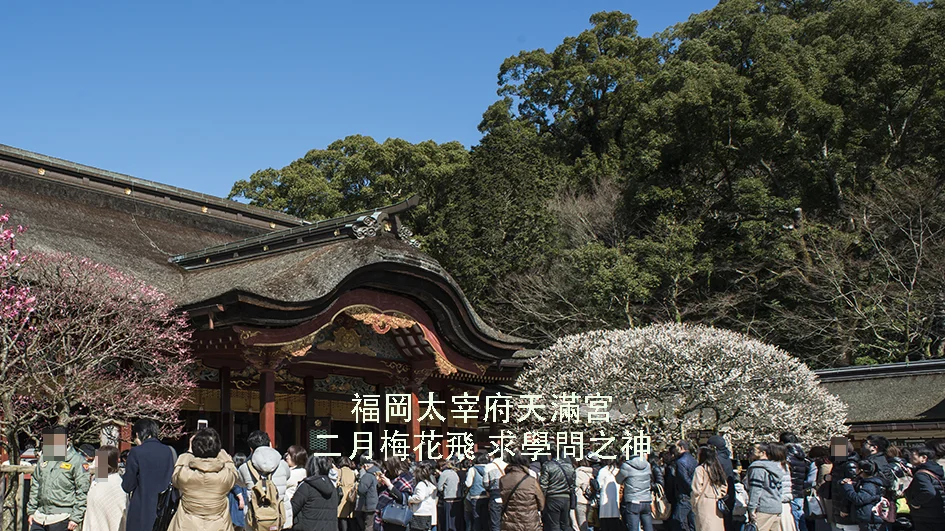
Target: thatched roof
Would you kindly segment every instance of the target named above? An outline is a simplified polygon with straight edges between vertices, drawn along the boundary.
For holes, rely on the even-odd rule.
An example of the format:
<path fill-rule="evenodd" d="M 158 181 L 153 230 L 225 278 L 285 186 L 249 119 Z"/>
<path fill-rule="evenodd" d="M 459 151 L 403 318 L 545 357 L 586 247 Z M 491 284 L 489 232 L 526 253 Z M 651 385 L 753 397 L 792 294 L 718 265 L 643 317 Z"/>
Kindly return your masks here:
<path fill-rule="evenodd" d="M 269 312 L 262 323 L 279 326 L 283 313 L 287 323 L 321 310 L 340 291 L 360 286 L 401 292 L 426 306 L 449 331 L 445 335 L 457 341 L 478 343 L 477 351 L 506 352 L 505 357 L 525 346 L 525 341 L 496 331 L 479 318 L 452 277 L 434 260 L 414 247 L 396 215 L 417 203 L 415 199 L 373 211 L 331 220 L 312 222 L 218 198 L 108 172 L 0 145 L 0 205 L 29 230 L 19 239 L 22 248 L 48 252 L 68 252 L 105 263 L 145 281 L 168 294 L 185 310 L 249 295 Z"/>
<path fill-rule="evenodd" d="M 867 424 L 945 421 L 945 361 L 939 360 L 855 367 L 817 371 L 819 378 L 828 391 L 840 397 L 849 407 L 848 422 L 852 424 Z"/>

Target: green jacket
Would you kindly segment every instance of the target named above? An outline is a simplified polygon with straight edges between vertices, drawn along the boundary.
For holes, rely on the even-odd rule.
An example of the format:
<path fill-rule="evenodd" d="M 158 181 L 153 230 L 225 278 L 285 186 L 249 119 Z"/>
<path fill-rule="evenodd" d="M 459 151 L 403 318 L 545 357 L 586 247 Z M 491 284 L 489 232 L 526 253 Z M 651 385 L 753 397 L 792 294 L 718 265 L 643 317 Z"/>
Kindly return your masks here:
<path fill-rule="evenodd" d="M 86 466 L 86 459 L 70 445 L 66 451 L 65 461 L 47 461 L 39 454 L 37 464 L 31 478 L 30 496 L 27 509 L 28 515 L 33 515 L 38 511 L 46 515 L 69 513 L 69 521 L 81 524 L 86 510 L 87 494 L 90 486 L 91 476 Z"/>

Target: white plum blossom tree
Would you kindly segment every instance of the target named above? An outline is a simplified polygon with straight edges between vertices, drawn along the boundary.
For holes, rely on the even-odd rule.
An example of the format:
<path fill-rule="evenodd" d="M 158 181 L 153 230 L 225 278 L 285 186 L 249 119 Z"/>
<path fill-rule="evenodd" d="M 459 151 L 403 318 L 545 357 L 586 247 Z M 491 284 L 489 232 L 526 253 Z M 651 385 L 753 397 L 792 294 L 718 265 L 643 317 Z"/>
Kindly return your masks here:
<path fill-rule="evenodd" d="M 528 394 L 543 396 L 546 405 L 544 422 L 531 421 L 522 427 L 529 430 L 560 431 L 580 431 L 591 436 L 605 435 L 619 437 L 645 430 L 655 443 L 684 438 L 700 430 L 718 431 L 734 442 L 750 442 L 776 439 L 783 430 L 797 433 L 808 444 L 826 443 L 830 437 L 845 434 L 846 406 L 835 396 L 827 392 L 807 366 L 779 348 L 735 332 L 699 325 L 675 324 L 656 324 L 645 327 L 591 332 L 563 337 L 534 360 L 517 381 L 517 386 Z M 578 423 L 571 416 L 564 422 L 551 416 L 574 396 L 602 395 L 613 397 L 609 422 L 587 422 L 587 416 L 582 414 Z"/>

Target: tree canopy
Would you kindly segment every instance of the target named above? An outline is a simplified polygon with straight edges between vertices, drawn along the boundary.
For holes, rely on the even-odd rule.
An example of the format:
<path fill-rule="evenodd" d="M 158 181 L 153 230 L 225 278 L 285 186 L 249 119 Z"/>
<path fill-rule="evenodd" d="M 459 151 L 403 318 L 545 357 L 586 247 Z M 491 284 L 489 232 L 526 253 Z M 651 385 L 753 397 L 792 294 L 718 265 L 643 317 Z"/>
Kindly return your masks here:
<path fill-rule="evenodd" d="M 424 248 L 449 270 L 495 326 L 549 345 L 562 335 L 666 321 L 710 324 L 742 332 L 778 345 L 816 367 L 940 356 L 945 352 L 945 312 L 940 255 L 944 249 L 941 213 L 945 143 L 945 22 L 941 4 L 892 0 L 769 1 L 727 0 L 658 34 L 641 37 L 631 15 L 614 11 L 592 15 L 589 27 L 550 50 L 527 50 L 502 62 L 497 75 L 499 100 L 483 112 L 481 143 L 467 151 L 459 144 L 347 137 L 277 170 L 262 170 L 234 186 L 231 196 L 307 218 L 322 218 L 378 206 L 417 192 L 425 201 L 409 220 Z"/>
<path fill-rule="evenodd" d="M 620 330 L 595 331 L 563 337 L 543 352 L 519 377 L 516 384 L 528 396 L 541 396 L 546 406 L 543 421 L 531 416 L 526 428 L 537 431 L 599 433 L 618 438 L 643 431 L 659 442 L 675 441 L 698 431 L 721 433 L 742 443 L 777 439 L 779 432 L 793 431 L 811 444 L 827 443 L 832 436 L 845 432 L 846 406 L 822 387 L 812 371 L 785 351 L 734 332 L 697 325 L 659 324 Z M 597 395 L 611 399 L 608 419 L 553 414 L 571 401 L 583 408 L 582 400 L 596 400 Z"/>

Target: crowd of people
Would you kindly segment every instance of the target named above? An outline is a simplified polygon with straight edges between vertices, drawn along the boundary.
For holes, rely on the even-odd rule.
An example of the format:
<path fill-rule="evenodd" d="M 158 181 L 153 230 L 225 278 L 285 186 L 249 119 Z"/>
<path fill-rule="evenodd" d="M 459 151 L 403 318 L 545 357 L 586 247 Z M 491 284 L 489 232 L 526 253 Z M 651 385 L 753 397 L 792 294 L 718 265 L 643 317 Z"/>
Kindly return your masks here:
<path fill-rule="evenodd" d="M 794 434 L 784 432 L 778 441 L 751 445 L 734 458 L 725 440 L 717 434 L 698 447 L 680 439 L 661 452 L 606 459 L 589 452 L 580 460 L 557 453 L 554 447 L 534 460 L 518 452 L 494 458 L 485 450 L 470 458 L 415 461 L 409 456 L 375 460 L 371 454 L 361 454 L 355 462 L 346 457 L 309 456 L 304 448 L 294 444 L 283 454 L 273 448 L 268 435 L 260 430 L 248 435 L 249 456 L 239 453 L 231 457 L 222 447 L 219 435 L 211 427 L 198 430 L 190 439 L 188 450 L 180 454 L 158 440 L 158 425 L 144 419 L 134 425 L 135 442 L 121 471 L 119 449 L 107 445 L 96 450 L 91 463 L 71 445 L 65 428 L 57 427 L 45 441 L 32 478 L 28 507 L 30 531 L 156 531 L 278 531 L 282 529 L 314 531 L 651 531 L 657 526 L 675 531 L 890 531 L 894 530 L 945 531 L 945 489 L 942 464 L 945 460 L 945 439 L 905 449 L 891 446 L 885 437 L 870 435 L 857 450 L 851 445 L 805 448 Z"/>

